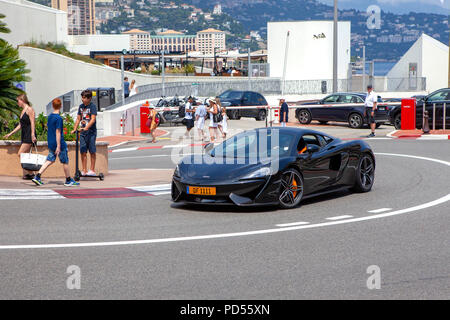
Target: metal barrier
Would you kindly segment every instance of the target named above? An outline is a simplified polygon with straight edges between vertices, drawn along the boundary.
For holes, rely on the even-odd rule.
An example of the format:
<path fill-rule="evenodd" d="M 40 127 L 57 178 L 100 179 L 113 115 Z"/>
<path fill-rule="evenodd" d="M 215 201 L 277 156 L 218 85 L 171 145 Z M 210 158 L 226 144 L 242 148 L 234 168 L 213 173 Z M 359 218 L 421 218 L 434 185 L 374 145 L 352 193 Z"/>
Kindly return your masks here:
<path fill-rule="evenodd" d="M 447 110 L 446 112 L 447 107 L 447 103 L 443 103 L 442 106 L 442 130 L 446 130 L 446 122 Z M 432 107 L 433 113 L 432 126 L 432 130 L 436 130 L 436 126 L 437 112 L 435 112 L 439 109 L 436 107 L 436 103 L 433 103 L 433 109 Z M 423 120 L 422 129 L 424 125 L 424 117 L 426 110 L 426 104 L 425 101 L 423 104 L 423 108 L 422 112 Z"/>

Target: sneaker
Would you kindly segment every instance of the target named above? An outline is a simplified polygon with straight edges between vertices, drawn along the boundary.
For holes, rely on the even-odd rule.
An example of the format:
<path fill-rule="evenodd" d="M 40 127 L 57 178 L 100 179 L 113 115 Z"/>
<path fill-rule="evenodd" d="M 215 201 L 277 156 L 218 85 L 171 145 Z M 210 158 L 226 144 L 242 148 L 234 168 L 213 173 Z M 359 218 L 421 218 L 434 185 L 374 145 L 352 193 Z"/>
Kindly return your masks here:
<path fill-rule="evenodd" d="M 73 186 L 79 186 L 80 184 L 80 183 L 75 181 L 72 179 L 69 180 L 71 181 L 66 181 L 64 184 L 64 186 L 70 187 Z"/>
<path fill-rule="evenodd" d="M 41 180 L 41 178 L 36 176 L 31 180 L 38 186 L 40 186 L 44 184 Z"/>
<path fill-rule="evenodd" d="M 375 134 L 373 132 L 366 137 L 370 138 L 375 137 Z"/>
<path fill-rule="evenodd" d="M 97 176 L 97 175 L 94 171 L 90 170 L 84 175 L 89 176 Z"/>

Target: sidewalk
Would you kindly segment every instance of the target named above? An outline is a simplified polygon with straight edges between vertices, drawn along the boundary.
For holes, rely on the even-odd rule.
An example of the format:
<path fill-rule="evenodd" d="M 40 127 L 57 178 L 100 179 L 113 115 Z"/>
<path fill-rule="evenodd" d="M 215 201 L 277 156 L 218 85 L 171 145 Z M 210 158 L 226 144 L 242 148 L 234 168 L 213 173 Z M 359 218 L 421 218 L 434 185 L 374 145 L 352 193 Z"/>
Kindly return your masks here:
<path fill-rule="evenodd" d="M 129 170 L 110 170 L 104 181 L 92 178 L 81 178 L 80 185 L 79 187 L 64 187 L 64 179 L 52 178 L 46 178 L 44 173 L 42 179 L 45 185 L 37 187 L 31 180 L 23 180 L 19 177 L 0 176 L 0 189 L 32 189 L 36 190 L 43 189 L 99 189 L 133 187 L 147 186 L 170 183 L 173 175 L 173 169 L 142 170 L 136 169 Z"/>
<path fill-rule="evenodd" d="M 133 132 L 129 132 L 123 135 L 118 135 L 102 137 L 97 139 L 97 141 L 106 142 L 110 143 L 109 144 L 109 148 L 110 148 L 132 141 L 140 141 L 151 140 L 151 138 L 150 134 L 141 134 L 140 132 L 140 128 L 136 128 L 133 136 Z M 156 129 L 155 134 L 156 137 L 160 137 L 168 133 L 166 132 L 168 131 L 160 129 Z"/>
<path fill-rule="evenodd" d="M 415 129 L 417 130 L 398 130 L 390 134 L 389 136 L 393 138 L 409 138 L 416 139 L 418 138 L 434 140 L 434 139 L 439 140 L 439 139 L 444 140 L 450 140 L 450 130 L 430 130 L 430 134 L 424 134 L 422 130 L 421 130 Z"/>

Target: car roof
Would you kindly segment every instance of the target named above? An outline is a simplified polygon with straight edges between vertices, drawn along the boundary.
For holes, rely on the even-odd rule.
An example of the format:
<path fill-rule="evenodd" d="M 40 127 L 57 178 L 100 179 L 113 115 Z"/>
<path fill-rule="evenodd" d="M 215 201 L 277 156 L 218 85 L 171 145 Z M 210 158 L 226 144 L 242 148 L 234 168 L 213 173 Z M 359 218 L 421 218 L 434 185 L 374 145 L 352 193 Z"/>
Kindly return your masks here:
<path fill-rule="evenodd" d="M 268 127 L 266 128 L 260 128 L 256 129 L 256 131 L 260 131 L 276 129 L 280 131 L 281 132 L 291 134 L 295 136 L 301 136 L 305 134 L 316 134 L 329 137 L 334 139 L 338 139 L 326 133 L 314 130 L 304 128 L 294 127 Z"/>

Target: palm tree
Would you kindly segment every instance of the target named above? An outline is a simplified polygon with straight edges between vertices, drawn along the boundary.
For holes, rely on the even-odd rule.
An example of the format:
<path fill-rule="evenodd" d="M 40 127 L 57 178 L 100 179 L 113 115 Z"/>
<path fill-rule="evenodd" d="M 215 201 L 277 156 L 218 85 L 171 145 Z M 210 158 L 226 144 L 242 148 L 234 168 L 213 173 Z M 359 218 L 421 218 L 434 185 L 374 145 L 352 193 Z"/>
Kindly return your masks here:
<path fill-rule="evenodd" d="M 30 72 L 26 68 L 26 63 L 19 58 L 19 52 L 6 41 L 0 38 L 0 115 L 0 120 L 8 117 L 8 114 L 13 113 L 18 114 L 19 110 L 16 100 L 16 97 L 24 92 L 15 86 L 18 83 L 31 80 L 25 75 Z M 6 16 L 0 14 L 0 33 L 9 33 L 10 31 L 2 20 Z"/>

